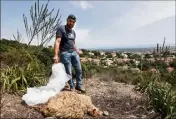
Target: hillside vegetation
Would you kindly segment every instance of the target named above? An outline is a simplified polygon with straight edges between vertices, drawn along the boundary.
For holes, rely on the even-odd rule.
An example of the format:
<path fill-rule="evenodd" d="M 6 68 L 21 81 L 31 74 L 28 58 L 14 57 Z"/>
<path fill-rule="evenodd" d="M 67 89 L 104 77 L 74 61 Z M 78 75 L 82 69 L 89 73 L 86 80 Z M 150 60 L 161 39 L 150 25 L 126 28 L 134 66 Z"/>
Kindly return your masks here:
<path fill-rule="evenodd" d="M 172 57 L 173 55 L 171 52 L 166 55 L 160 54 L 156 54 L 154 62 L 149 62 L 147 59 L 151 56 L 146 54 L 142 60 L 139 55 L 130 53 L 126 54 L 130 57 L 130 62 L 115 62 L 115 59 L 125 59 L 121 53 L 116 53 L 116 56 L 113 57 L 110 53 L 105 53 L 105 55 L 101 55 L 100 51 L 89 51 L 83 49 L 83 54 L 80 56 L 82 61 L 84 57 L 85 59 L 92 58 L 82 62 L 83 78 L 88 79 L 94 76 L 99 77 L 101 81 L 112 81 L 135 85 L 135 90 L 140 92 L 146 95 L 149 102 L 149 107 L 146 107 L 146 109 L 153 109 L 160 114 L 162 118 L 172 119 L 176 118 L 176 69 L 176 60 L 174 56 L 172 62 L 166 62 L 160 59 L 164 58 Z M 16 93 L 21 95 L 25 93 L 27 87 L 31 87 L 45 85 L 47 82 L 47 80 L 51 73 L 51 67 L 53 63 L 52 59 L 53 55 L 53 48 L 51 47 L 48 48 L 46 47 L 33 46 L 20 43 L 17 41 L 13 41 L 5 39 L 0 39 L 1 45 L 0 49 L 1 57 L 1 91 L 5 93 Z M 110 66 L 106 62 L 108 58 L 113 58 L 110 60 L 114 61 Z M 136 64 L 135 65 L 134 61 L 139 59 L 140 63 Z M 98 64 L 94 61 L 95 58 L 100 60 Z M 138 70 L 134 70 L 134 68 L 138 68 Z M 37 51 L 41 49 L 40 53 Z M 73 77 L 74 75 L 74 69 L 73 71 Z M 93 55 L 89 53 L 93 53 Z"/>

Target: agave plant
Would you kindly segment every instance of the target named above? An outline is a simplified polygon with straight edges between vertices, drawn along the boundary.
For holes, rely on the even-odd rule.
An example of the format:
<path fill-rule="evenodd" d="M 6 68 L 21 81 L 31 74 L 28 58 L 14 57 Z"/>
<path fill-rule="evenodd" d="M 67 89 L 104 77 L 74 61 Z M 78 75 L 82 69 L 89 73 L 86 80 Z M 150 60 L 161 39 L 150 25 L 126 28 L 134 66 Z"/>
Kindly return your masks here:
<path fill-rule="evenodd" d="M 36 68 L 30 63 L 28 64 L 22 68 L 17 66 L 17 65 L 10 67 L 8 67 L 5 71 L 1 72 L 1 83 L 3 91 L 12 92 L 16 92 L 21 91 L 25 92 L 27 87 L 40 86 L 45 84 L 46 82 L 46 81 L 43 74 L 37 72 Z"/>
<path fill-rule="evenodd" d="M 155 81 L 155 80 L 159 80 L 160 79 L 160 75 L 155 73 L 149 72 L 144 72 L 142 73 L 138 76 L 139 80 L 138 86 L 137 84 L 135 88 L 135 89 L 140 91 L 143 92 L 147 92 L 148 87 L 149 89 L 149 84 Z"/>
<path fill-rule="evenodd" d="M 166 84 L 155 82 L 153 82 L 149 84 L 147 91 L 149 95 L 150 101 L 151 99 L 151 104 L 154 108 L 157 111 L 161 113 L 162 117 L 168 119 L 172 119 L 176 118 L 176 90 L 173 90 L 173 88 L 170 84 L 166 83 Z"/>

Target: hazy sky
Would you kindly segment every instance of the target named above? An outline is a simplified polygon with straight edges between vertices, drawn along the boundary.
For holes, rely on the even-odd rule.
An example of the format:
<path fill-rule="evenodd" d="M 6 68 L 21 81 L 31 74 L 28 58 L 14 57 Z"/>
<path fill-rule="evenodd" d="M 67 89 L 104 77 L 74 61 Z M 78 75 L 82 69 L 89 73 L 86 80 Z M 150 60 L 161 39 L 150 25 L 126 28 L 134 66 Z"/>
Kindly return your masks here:
<path fill-rule="evenodd" d="M 135 47 L 150 46 L 154 44 L 158 43 L 162 44 L 164 37 L 166 37 L 166 44 L 175 44 L 175 1 L 113 1 L 53 1 L 51 0 L 49 4 L 50 9 L 55 8 L 55 14 L 57 9 L 60 9 L 60 13 L 62 14 L 62 23 L 65 24 L 66 18 L 70 13 L 77 15 L 77 20 L 75 28 L 74 28 L 77 34 L 76 43 L 79 48 L 109 48 L 114 47 L 118 48 L 125 47 Z M 13 38 L 12 34 L 16 34 L 17 27 L 22 34 L 26 40 L 26 34 L 22 16 L 24 12 L 29 20 L 29 12 L 30 8 L 34 3 L 34 1 L 5 1 L 5 0 L 1 2 L 1 37 L 9 39 L 9 38 Z M 55 38 L 53 38 L 49 44 L 53 46 Z M 37 44 L 37 41 L 34 41 L 33 44 Z M 42 3 L 46 3 L 46 1 L 42 1 Z"/>

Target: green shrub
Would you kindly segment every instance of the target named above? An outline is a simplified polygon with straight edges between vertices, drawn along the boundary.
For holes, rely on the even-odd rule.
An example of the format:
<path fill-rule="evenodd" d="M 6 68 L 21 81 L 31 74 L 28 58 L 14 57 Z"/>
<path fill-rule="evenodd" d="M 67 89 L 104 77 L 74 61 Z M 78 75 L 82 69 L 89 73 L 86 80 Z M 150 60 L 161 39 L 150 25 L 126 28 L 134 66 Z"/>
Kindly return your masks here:
<path fill-rule="evenodd" d="M 32 61 L 33 59 L 29 53 L 24 50 L 19 50 L 15 48 L 11 48 L 13 49 L 7 49 L 10 51 L 3 53 L 2 54 L 2 60 L 4 63 L 10 65 L 8 66 L 12 66 L 16 65 L 21 66 Z"/>
<path fill-rule="evenodd" d="M 168 73 L 168 71 L 164 70 L 161 74 L 160 72 L 161 76 L 161 80 L 164 82 L 170 83 L 173 87 L 176 87 L 176 70 L 175 70 L 172 72 Z"/>
<path fill-rule="evenodd" d="M 145 54 L 144 58 L 152 58 L 150 54 Z"/>
<path fill-rule="evenodd" d="M 122 58 L 121 55 L 121 53 L 116 53 L 116 55 L 118 58 Z"/>
<path fill-rule="evenodd" d="M 134 55 L 129 55 L 130 60 L 131 59 L 135 59 L 140 60 L 141 58 L 141 56 L 137 54 L 132 54 Z"/>
<path fill-rule="evenodd" d="M 147 89 L 149 84 L 155 80 L 158 79 L 159 81 L 159 75 L 155 74 L 151 72 L 145 72 L 141 73 L 138 77 L 139 79 L 139 83 L 136 85 L 135 89 L 136 89 L 142 92 L 146 92 Z"/>
<path fill-rule="evenodd" d="M 173 62 L 170 63 L 170 66 L 176 69 L 176 59 L 174 59 Z"/>
<path fill-rule="evenodd" d="M 83 54 L 80 55 L 80 57 L 85 57 L 89 56 L 89 52 L 88 54 L 89 51 L 84 49 L 82 49 Z"/>
<path fill-rule="evenodd" d="M 113 55 L 109 54 L 105 57 L 110 58 L 112 58 L 112 56 Z"/>
<path fill-rule="evenodd" d="M 144 71 L 148 70 L 151 66 L 151 64 L 150 63 L 146 61 L 141 61 L 143 62 L 139 63 L 139 65 L 137 66 L 140 70 L 142 67 L 143 72 Z"/>
<path fill-rule="evenodd" d="M 148 94 L 150 102 L 150 104 L 156 111 L 160 112 L 160 113 L 163 118 L 172 119 L 176 118 L 176 89 L 170 84 L 166 82 L 168 77 L 173 74 L 170 74 L 169 74 L 164 77 L 163 77 L 160 75 L 152 73 L 146 72 L 147 73 L 142 73 L 139 78 L 140 78 L 139 83 L 140 84 L 136 85 L 136 89 L 142 91 L 140 92 L 144 92 Z M 174 74 L 176 73 L 172 73 Z"/>

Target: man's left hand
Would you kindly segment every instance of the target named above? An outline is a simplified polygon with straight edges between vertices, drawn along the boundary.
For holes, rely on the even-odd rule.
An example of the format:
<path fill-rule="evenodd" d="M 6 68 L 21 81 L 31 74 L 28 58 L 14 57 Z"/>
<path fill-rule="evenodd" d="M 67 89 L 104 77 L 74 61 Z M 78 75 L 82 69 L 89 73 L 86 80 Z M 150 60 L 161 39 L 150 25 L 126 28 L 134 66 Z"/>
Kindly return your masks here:
<path fill-rule="evenodd" d="M 82 52 L 81 50 L 77 50 L 77 52 L 79 55 L 83 53 Z"/>

